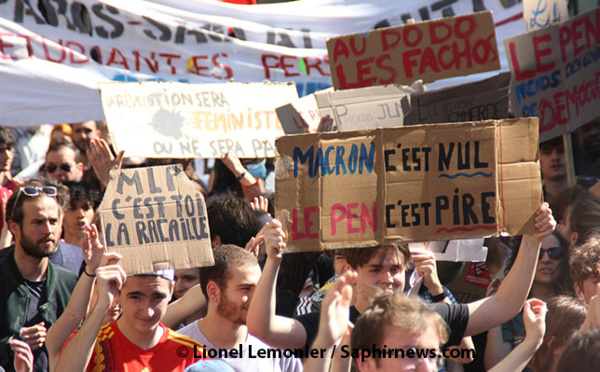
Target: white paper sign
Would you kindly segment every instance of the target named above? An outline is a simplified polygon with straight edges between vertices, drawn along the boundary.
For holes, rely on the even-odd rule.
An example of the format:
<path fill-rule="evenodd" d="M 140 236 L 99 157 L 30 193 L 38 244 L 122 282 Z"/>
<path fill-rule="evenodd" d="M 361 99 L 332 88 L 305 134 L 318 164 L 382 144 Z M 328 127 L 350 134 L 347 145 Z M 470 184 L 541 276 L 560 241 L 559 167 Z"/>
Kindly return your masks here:
<path fill-rule="evenodd" d="M 102 103 L 115 146 L 120 150 L 125 150 L 127 155 L 160 158 L 222 158 L 228 151 L 240 158 L 275 157 L 275 138 L 284 135 L 274 108 L 298 98 L 294 84 L 283 83 L 244 83 L 204 84 L 158 83 L 148 82 L 144 83 L 111 83 L 101 84 Z"/>
<path fill-rule="evenodd" d="M 549 27 L 553 23 L 565 22 L 569 17 L 567 5 L 567 0 L 523 0 L 523 17 L 526 24 L 527 31 L 535 30 Z"/>

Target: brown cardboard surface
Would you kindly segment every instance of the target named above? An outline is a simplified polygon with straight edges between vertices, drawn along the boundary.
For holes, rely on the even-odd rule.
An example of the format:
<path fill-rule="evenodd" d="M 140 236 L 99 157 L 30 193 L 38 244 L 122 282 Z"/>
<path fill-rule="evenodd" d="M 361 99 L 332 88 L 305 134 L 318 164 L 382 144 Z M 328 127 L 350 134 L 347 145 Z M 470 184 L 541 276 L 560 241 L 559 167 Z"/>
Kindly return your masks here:
<path fill-rule="evenodd" d="M 109 250 L 123 254 L 122 266 L 129 275 L 151 273 L 157 270 L 169 268 L 176 269 L 210 266 L 214 264 L 205 202 L 199 189 L 185 174 L 180 165 L 170 165 L 112 171 L 110 181 L 99 209 L 105 246 Z"/>
<path fill-rule="evenodd" d="M 375 30 L 368 33 L 345 35 L 329 39 L 327 45 L 333 83 L 336 90 L 352 89 L 377 85 L 384 85 L 396 83 L 408 85 L 420 78 L 426 83 L 446 78 L 500 69 L 492 12 L 488 11 L 461 16 L 444 18 L 437 20 Z"/>
<path fill-rule="evenodd" d="M 541 186 L 537 153 L 537 118 L 528 118 L 468 123 L 452 123 L 366 130 L 352 132 L 305 134 L 281 137 L 276 143 L 280 157 L 276 165 L 277 215 L 285 220 L 289 232 L 288 251 L 304 251 L 371 246 L 397 240 L 421 241 L 457 239 L 498 235 L 502 230 L 514 235 L 533 231 L 532 219 L 541 202 Z"/>
<path fill-rule="evenodd" d="M 411 110 L 405 115 L 404 125 L 427 124 L 452 122 L 475 121 L 507 118 L 509 97 L 508 90 L 510 79 L 510 72 L 505 72 L 496 76 L 476 82 L 437 90 L 432 90 L 411 94 Z"/>
<path fill-rule="evenodd" d="M 546 141 L 571 131 L 598 117 L 600 100 L 600 64 L 597 57 L 600 40 L 600 7 L 548 27 L 512 37 L 504 40 L 512 77 L 510 86 L 512 106 L 515 115 L 524 117 L 539 116 L 540 141 Z"/>

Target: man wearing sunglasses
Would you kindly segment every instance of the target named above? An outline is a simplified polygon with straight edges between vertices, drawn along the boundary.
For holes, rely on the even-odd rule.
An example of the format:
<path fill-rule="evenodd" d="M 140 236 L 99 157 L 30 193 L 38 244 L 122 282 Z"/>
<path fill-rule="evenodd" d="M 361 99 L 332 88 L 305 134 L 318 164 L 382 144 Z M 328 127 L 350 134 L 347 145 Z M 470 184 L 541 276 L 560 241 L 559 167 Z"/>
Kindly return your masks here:
<path fill-rule="evenodd" d="M 45 339 L 47 330 L 65 310 L 78 277 L 73 273 L 51 263 L 49 257 L 56 252 L 61 232 L 63 199 L 54 186 L 48 186 L 32 182 L 22 186 L 9 198 L 7 206 L 7 222 L 15 241 L 14 247 L 0 263 L 0 339 L 0 365 L 8 370 L 12 370 L 12 358 L 8 341 L 12 338 L 21 339 L 31 346 L 34 356 L 34 371 L 44 371 L 48 369 L 48 359 L 45 347 Z"/>
<path fill-rule="evenodd" d="M 56 181 L 56 182 L 61 183 L 68 181 L 73 181 L 77 182 L 82 180 L 84 169 L 83 163 L 79 161 L 79 151 L 75 145 L 66 141 L 60 141 L 51 144 L 46 155 L 46 162 L 44 166 L 45 176 Z"/>

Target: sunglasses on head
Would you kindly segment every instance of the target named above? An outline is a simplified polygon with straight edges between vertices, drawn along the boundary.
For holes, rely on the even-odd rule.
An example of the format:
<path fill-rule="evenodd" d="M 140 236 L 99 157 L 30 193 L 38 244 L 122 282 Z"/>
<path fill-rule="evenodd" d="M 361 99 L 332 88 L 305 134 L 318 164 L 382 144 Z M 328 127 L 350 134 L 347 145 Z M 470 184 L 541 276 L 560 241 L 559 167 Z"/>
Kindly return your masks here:
<path fill-rule="evenodd" d="M 57 164 L 50 164 L 46 165 L 46 172 L 50 174 L 56 172 L 59 168 L 65 172 L 70 172 L 71 170 L 71 165 L 66 163 L 64 163 L 59 166 L 55 165 Z"/>
<path fill-rule="evenodd" d="M 16 205 L 17 205 L 21 194 L 23 194 L 29 197 L 33 197 L 41 194 L 50 197 L 56 197 L 57 193 L 57 188 L 53 186 L 23 186 L 25 187 L 20 187 L 12 207 L 10 217 L 12 219 Z"/>
<path fill-rule="evenodd" d="M 549 258 L 554 260 L 558 260 L 563 258 L 566 252 L 564 248 L 562 247 L 552 247 L 550 248 L 540 248 L 538 260 L 542 258 L 545 252 L 547 252 Z"/>

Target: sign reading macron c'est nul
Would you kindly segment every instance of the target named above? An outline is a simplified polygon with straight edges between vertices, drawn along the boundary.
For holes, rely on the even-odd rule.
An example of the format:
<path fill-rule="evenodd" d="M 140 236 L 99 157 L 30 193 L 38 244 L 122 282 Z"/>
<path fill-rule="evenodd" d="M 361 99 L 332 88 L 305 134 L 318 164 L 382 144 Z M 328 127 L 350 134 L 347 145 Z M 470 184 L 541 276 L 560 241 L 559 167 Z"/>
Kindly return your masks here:
<path fill-rule="evenodd" d="M 534 231 L 533 220 L 542 198 L 538 157 L 538 134 L 537 117 L 478 122 L 425 125 L 393 128 L 382 128 L 352 132 L 291 135 L 280 138 L 276 143 L 280 157 L 276 165 L 277 216 L 286 222 L 288 231 L 288 251 L 304 251 L 373 246 L 397 240 L 421 241 L 457 239 L 496 235 L 503 231 L 516 235 Z"/>

